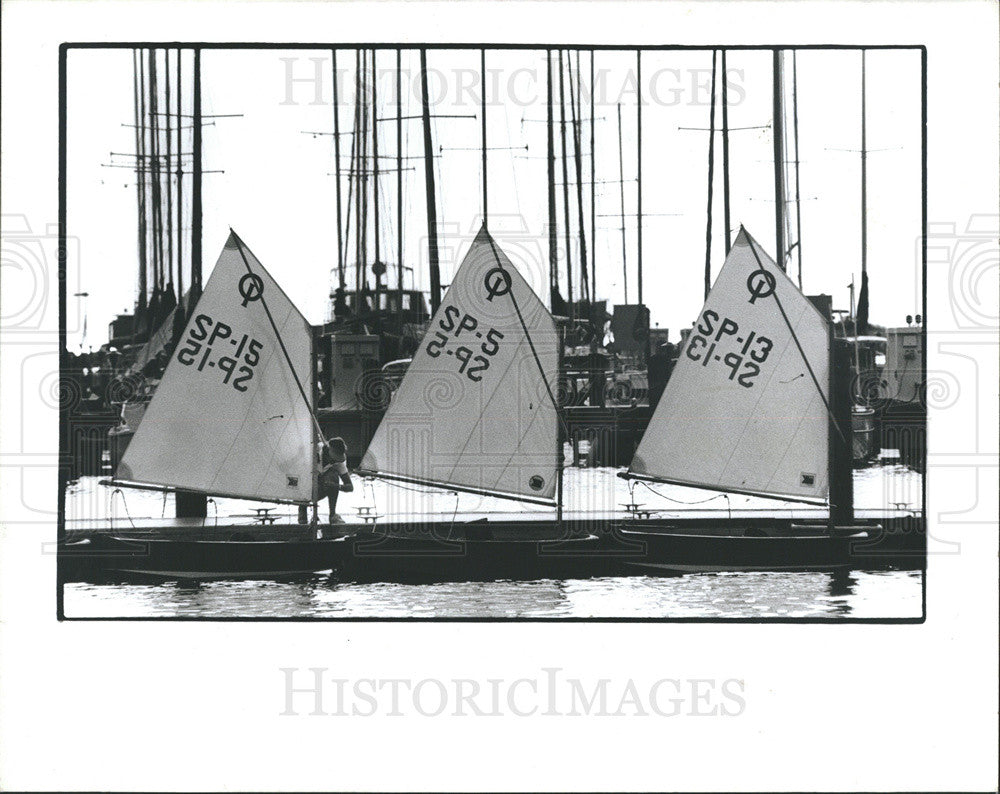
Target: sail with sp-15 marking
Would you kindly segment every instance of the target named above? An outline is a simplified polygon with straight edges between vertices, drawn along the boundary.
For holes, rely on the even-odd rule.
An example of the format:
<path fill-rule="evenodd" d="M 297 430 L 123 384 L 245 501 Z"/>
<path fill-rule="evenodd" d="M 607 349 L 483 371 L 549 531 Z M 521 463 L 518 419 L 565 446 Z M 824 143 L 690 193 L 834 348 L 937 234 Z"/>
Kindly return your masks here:
<path fill-rule="evenodd" d="M 310 326 L 258 260 L 233 231 L 229 237 L 179 341 L 141 423 L 117 468 L 119 479 L 223 496 L 308 503 L 318 500 L 317 467 L 313 416 L 303 394 L 312 396 L 312 334 Z"/>

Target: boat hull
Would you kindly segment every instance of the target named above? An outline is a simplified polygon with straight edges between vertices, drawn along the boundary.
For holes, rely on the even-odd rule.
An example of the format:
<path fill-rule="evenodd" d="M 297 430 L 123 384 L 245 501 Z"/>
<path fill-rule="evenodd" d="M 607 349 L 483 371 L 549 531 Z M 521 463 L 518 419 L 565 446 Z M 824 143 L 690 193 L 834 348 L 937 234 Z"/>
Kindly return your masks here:
<path fill-rule="evenodd" d="M 631 527 L 622 528 L 622 538 L 642 544 L 642 551 L 622 562 L 624 566 L 649 573 L 669 573 L 755 571 L 774 572 L 832 570 L 853 566 L 852 549 L 857 542 L 868 540 L 869 534 L 865 527 L 853 527 L 832 533 L 811 528 L 803 529 L 793 526 L 767 533 L 755 528 L 735 529 L 725 534 L 711 534 L 695 529 L 666 528 L 666 529 Z"/>
<path fill-rule="evenodd" d="M 566 520 L 561 528 L 552 520 L 384 523 L 376 526 L 348 525 L 321 528 L 322 539 L 316 539 L 317 528 L 303 526 L 154 528 L 144 532 L 74 532 L 60 547 L 60 570 L 64 581 L 88 580 L 101 576 L 167 576 L 177 578 L 245 578 L 294 575 L 330 570 L 343 581 L 430 582 L 638 575 L 665 575 L 697 571 L 778 571 L 851 569 L 924 568 L 926 539 L 923 519 L 909 515 L 830 531 L 824 524 L 806 524 L 787 519 L 623 519 L 611 517 Z"/>
<path fill-rule="evenodd" d="M 149 538 L 105 535 L 63 544 L 60 548 L 60 569 L 65 581 L 100 579 L 110 577 L 151 577 L 189 579 L 239 579 L 302 575 L 341 568 L 346 554 L 346 545 L 343 538 L 323 540 L 196 540 Z"/>

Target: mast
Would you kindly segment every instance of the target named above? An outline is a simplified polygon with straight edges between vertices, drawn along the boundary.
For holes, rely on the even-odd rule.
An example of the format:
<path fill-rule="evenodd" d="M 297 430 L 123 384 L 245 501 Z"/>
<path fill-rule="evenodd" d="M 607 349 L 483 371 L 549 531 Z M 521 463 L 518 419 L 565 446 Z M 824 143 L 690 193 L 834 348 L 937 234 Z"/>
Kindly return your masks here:
<path fill-rule="evenodd" d="M 727 257 L 731 248 L 730 186 L 729 157 L 728 91 L 727 66 L 727 52 L 725 48 L 721 52 L 722 88 L 722 136 L 723 178 L 724 204 L 725 252 Z"/>
<path fill-rule="evenodd" d="M 364 135 L 362 118 L 364 103 L 362 95 L 362 57 L 361 50 L 357 49 L 356 54 L 355 132 L 354 138 L 357 143 L 354 147 L 355 157 L 351 164 L 350 172 L 355 176 L 351 183 L 356 183 L 355 196 L 355 223 L 356 227 L 355 244 L 355 314 L 360 317 L 363 307 L 362 284 L 363 252 L 362 243 L 363 239 L 362 228 L 363 221 L 362 204 L 362 195 L 364 188 L 362 172 Z"/>
<path fill-rule="evenodd" d="M 712 59 L 711 95 L 708 161 L 707 211 L 705 264 L 704 279 L 704 300 L 707 300 L 711 287 L 711 263 L 712 229 L 713 191 L 714 167 L 714 150 L 716 79 L 717 72 L 716 51 L 712 50 Z"/>
<path fill-rule="evenodd" d="M 134 330 L 138 330 L 145 317 L 147 309 L 147 235 L 145 145 L 145 129 L 146 125 L 144 56 L 141 50 L 133 50 L 134 87 L 135 91 L 135 125 L 137 189 L 138 203 L 138 233 L 139 277 L 138 301 L 134 323 Z"/>
<path fill-rule="evenodd" d="M 782 270 L 786 271 L 785 252 L 786 243 L 784 233 L 785 196 L 784 187 L 783 119 L 781 96 L 781 55 L 779 50 L 775 49 L 772 54 L 773 86 L 773 144 L 774 158 L 776 262 Z"/>
<path fill-rule="evenodd" d="M 157 67 L 157 52 L 154 47 L 148 51 L 149 63 L 149 90 L 151 133 L 150 163 L 153 212 L 152 220 L 153 232 L 153 252 L 154 278 L 152 302 L 156 309 L 150 318 L 149 330 L 151 334 L 159 320 L 160 295 L 162 287 L 163 247 L 162 233 L 161 192 L 159 158 L 159 133 Z"/>
<path fill-rule="evenodd" d="M 200 48 L 196 47 L 194 53 L 193 129 L 192 198 L 192 232 L 191 291 L 192 307 L 201 294 L 202 286 L 202 205 L 201 194 L 202 172 L 202 133 Z"/>
<path fill-rule="evenodd" d="M 435 313 L 440 305 L 440 277 L 438 251 L 437 226 L 433 164 L 433 151 L 431 131 L 427 77 L 427 66 L 426 49 L 420 49 L 420 69 L 423 135 L 424 139 L 425 177 L 429 256 L 431 314 Z"/>
<path fill-rule="evenodd" d="M 793 117 L 794 149 L 795 181 L 796 240 L 798 264 L 798 286 L 802 290 L 802 255 L 801 232 L 801 199 L 799 175 L 800 162 L 799 157 L 799 132 L 797 106 L 797 51 L 792 50 L 792 95 Z"/>
<path fill-rule="evenodd" d="M 591 155 L 590 167 L 591 195 L 590 199 L 591 219 L 591 239 L 592 243 L 591 264 L 591 299 L 596 302 L 596 180 L 595 175 L 596 171 L 595 126 L 595 106 L 594 63 L 595 50 L 591 50 L 590 59 L 590 148 Z"/>
<path fill-rule="evenodd" d="M 174 276 L 174 250 L 173 239 L 174 235 L 173 222 L 173 206 L 172 159 L 173 149 L 172 144 L 173 132 L 171 108 L 170 69 L 170 49 L 164 49 L 165 62 L 164 77 L 166 120 L 166 155 L 165 164 L 167 204 L 167 277 L 172 289 L 176 284 Z"/>
<path fill-rule="evenodd" d="M 337 267 L 339 286 L 342 293 L 345 288 L 345 277 L 344 244 L 342 218 L 342 197 L 340 147 L 339 108 L 337 56 L 337 50 L 333 48 L 332 53 L 333 87 L 333 114 L 334 136 L 336 211 L 337 251 Z"/>
<path fill-rule="evenodd" d="M 555 314 L 557 310 L 558 282 L 558 253 L 556 207 L 555 178 L 554 110 L 553 101 L 553 80 L 552 73 L 551 50 L 547 50 L 546 54 L 547 70 L 547 126 L 548 220 L 550 287 L 550 307 Z"/>
<path fill-rule="evenodd" d="M 362 204 L 359 213 L 359 219 L 361 226 L 360 244 L 358 265 L 359 269 L 360 288 L 367 299 L 368 282 L 367 277 L 367 248 L 369 224 L 368 203 L 368 178 L 370 171 L 368 167 L 369 154 L 368 143 L 368 131 L 369 111 L 367 98 L 368 86 L 368 59 L 367 51 L 362 51 L 361 56 L 362 60 L 363 88 L 360 98 L 362 105 L 361 124 L 362 122 L 360 157 L 357 167 L 361 188 L 358 193 Z M 366 309 L 368 305 L 361 303 Z"/>
<path fill-rule="evenodd" d="M 379 212 L 379 159 L 377 113 L 377 86 L 378 78 L 376 58 L 377 52 L 373 47 L 371 51 L 372 85 L 371 89 L 372 105 L 372 171 L 373 216 L 375 283 L 376 296 L 374 309 L 378 311 L 378 296 L 381 279 L 377 269 L 380 262 L 380 235 Z"/>
<path fill-rule="evenodd" d="M 619 145 L 619 169 L 620 201 L 621 226 L 622 248 L 622 262 L 624 281 L 624 303 L 628 305 L 628 285 L 626 251 L 626 238 L 625 215 L 623 163 L 623 143 L 621 117 L 621 103 L 619 102 L 617 106 L 618 133 Z"/>
<path fill-rule="evenodd" d="M 864 325 L 868 325 L 867 252 L 867 155 L 866 132 L 866 51 L 862 48 L 861 55 L 862 87 L 861 94 L 861 203 L 861 270 L 862 280 L 861 289 L 864 296 L 865 309 Z M 856 322 L 855 336 L 858 332 Z"/>
<path fill-rule="evenodd" d="M 587 264 L 586 229 L 584 217 L 582 170 L 581 114 L 579 110 L 579 84 L 580 78 L 579 67 L 577 71 L 577 90 L 574 91 L 573 71 L 570 66 L 569 71 L 570 105 L 571 105 L 575 168 L 577 187 L 578 220 L 580 247 L 581 287 L 580 291 L 581 299 L 589 300 L 589 276 Z M 569 53 L 566 59 L 569 63 Z"/>
<path fill-rule="evenodd" d="M 402 311 L 402 293 L 404 285 L 403 248 L 403 194 L 402 171 L 402 95 L 401 72 L 401 48 L 396 49 L 396 75 L 397 95 L 396 99 L 397 165 L 397 275 L 399 295 L 399 307 Z"/>
<path fill-rule="evenodd" d="M 642 104 L 641 51 L 637 50 L 636 56 L 637 72 L 637 202 L 637 236 L 638 304 L 643 305 L 643 270 L 642 247 L 643 225 L 642 198 Z M 647 359 L 648 357 L 648 334 L 647 336 Z"/>
<path fill-rule="evenodd" d="M 488 216 L 487 161 L 487 137 L 486 114 L 486 79 L 485 56 L 485 47 L 481 51 L 481 146 L 482 168 L 482 195 L 483 217 L 483 227 L 487 229 Z"/>
<path fill-rule="evenodd" d="M 564 231 L 567 267 L 567 300 L 569 307 L 569 314 L 573 316 L 573 289 L 571 243 L 570 219 L 569 212 L 569 193 L 566 139 L 565 93 L 563 59 L 563 50 L 559 50 L 559 65 L 560 121 L 560 148 L 562 169 L 563 189 Z"/>
<path fill-rule="evenodd" d="M 176 57 L 176 107 L 177 129 L 177 167 L 176 171 L 177 181 L 177 297 L 179 305 L 184 295 L 184 276 L 183 272 L 184 252 L 183 217 L 183 160 L 182 151 L 183 141 L 181 120 L 183 111 L 182 102 L 183 87 L 182 78 L 182 62 L 183 52 L 182 48 L 177 48 Z M 183 306 L 179 311 L 180 319 L 186 320 Z M 183 327 L 179 322 L 177 336 L 182 332 Z"/>

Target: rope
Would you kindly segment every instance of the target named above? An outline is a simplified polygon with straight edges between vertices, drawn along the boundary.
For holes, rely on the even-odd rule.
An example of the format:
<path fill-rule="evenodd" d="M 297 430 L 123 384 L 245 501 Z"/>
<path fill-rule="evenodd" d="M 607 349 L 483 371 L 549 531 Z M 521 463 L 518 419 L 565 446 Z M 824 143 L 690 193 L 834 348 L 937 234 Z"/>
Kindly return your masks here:
<path fill-rule="evenodd" d="M 457 491 L 453 493 L 455 497 L 455 505 L 447 539 L 451 541 L 454 527 L 457 518 L 457 514 L 459 503 L 459 495 Z"/>
<path fill-rule="evenodd" d="M 125 512 L 130 524 L 134 530 L 135 528 L 134 522 L 131 517 L 127 507 L 127 501 L 125 497 L 124 493 L 121 488 L 116 488 L 112 493 L 112 501 L 115 494 L 120 494 Z"/>
<path fill-rule="evenodd" d="M 656 490 L 643 480 L 636 480 L 632 482 L 641 484 L 654 494 L 659 497 L 673 503 L 687 505 L 697 505 L 704 504 L 722 498 L 729 499 L 728 494 L 718 494 L 703 500 L 689 502 L 672 498 L 665 495 Z"/>

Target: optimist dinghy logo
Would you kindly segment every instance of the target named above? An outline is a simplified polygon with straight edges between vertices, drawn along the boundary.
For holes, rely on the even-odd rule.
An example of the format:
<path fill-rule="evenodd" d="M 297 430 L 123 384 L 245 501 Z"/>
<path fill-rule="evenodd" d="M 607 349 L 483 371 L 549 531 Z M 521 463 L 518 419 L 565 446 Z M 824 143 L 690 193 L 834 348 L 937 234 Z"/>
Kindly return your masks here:
<path fill-rule="evenodd" d="M 500 267 L 495 267 L 487 272 L 484 279 L 484 285 L 487 292 L 487 298 L 488 302 L 492 302 L 495 297 L 505 295 L 509 293 L 511 289 L 511 279 L 510 274 Z"/>
<path fill-rule="evenodd" d="M 748 277 L 746 284 L 751 296 L 749 300 L 749 304 L 754 304 L 757 299 L 770 296 L 775 292 L 776 282 L 775 276 L 766 270 L 762 268 L 752 272 Z"/>
<path fill-rule="evenodd" d="M 249 302 L 260 300 L 262 296 L 263 288 L 263 281 L 261 277 L 252 273 L 247 273 L 239 280 L 238 291 L 243 299 L 242 306 L 246 307 Z"/>
<path fill-rule="evenodd" d="M 539 475 L 533 475 L 529 480 L 528 484 L 532 489 L 536 491 L 540 491 L 543 487 L 545 483 L 544 478 Z"/>

